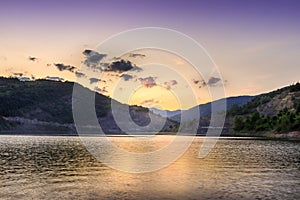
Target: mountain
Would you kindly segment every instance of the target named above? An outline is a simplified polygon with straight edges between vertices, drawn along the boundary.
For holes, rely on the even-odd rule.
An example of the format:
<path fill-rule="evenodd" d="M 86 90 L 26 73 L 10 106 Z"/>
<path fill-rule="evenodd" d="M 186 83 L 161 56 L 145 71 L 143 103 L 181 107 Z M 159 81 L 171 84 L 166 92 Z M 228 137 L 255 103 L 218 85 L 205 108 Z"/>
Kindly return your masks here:
<path fill-rule="evenodd" d="M 176 110 L 172 111 L 168 110 L 162 110 L 155 108 L 149 108 L 149 110 L 153 113 L 154 113 L 163 117 L 172 118 L 173 116 L 181 114 L 181 112 L 185 111 L 183 110 Z"/>
<path fill-rule="evenodd" d="M 222 135 L 256 136 L 262 136 L 276 138 L 300 139 L 300 82 L 289 86 L 285 87 L 266 93 L 255 96 L 248 96 L 230 97 L 225 99 L 221 99 L 213 102 L 196 106 L 188 110 L 182 112 L 181 114 L 171 117 L 172 120 L 179 122 L 181 115 L 188 116 L 183 123 L 189 123 L 198 116 L 195 115 L 200 112 L 200 119 L 199 123 L 198 134 L 206 134 L 207 130 L 210 124 L 211 107 L 213 103 L 216 109 L 216 113 L 224 111 L 221 106 L 226 100 L 227 112 L 224 126 L 222 130 Z M 199 112 L 194 111 L 199 108 Z"/>
<path fill-rule="evenodd" d="M 216 112 L 220 112 L 223 111 L 223 104 L 225 100 L 226 102 L 226 108 L 227 110 L 231 109 L 234 105 L 238 106 L 242 106 L 246 104 L 246 103 L 250 101 L 255 97 L 253 96 L 239 96 L 235 97 L 230 97 L 223 99 L 218 100 L 204 104 L 201 104 L 197 106 L 193 107 L 188 110 L 182 111 L 183 112 L 172 116 L 171 119 L 175 121 L 180 122 L 181 118 L 181 114 L 185 114 L 186 116 L 190 116 L 187 118 L 191 120 L 198 117 L 195 114 L 200 112 L 200 116 L 202 117 L 206 117 L 211 115 L 212 104 L 214 104 L 215 109 L 216 107 Z M 198 110 L 199 108 L 199 112 L 195 112 L 197 108 Z"/>
<path fill-rule="evenodd" d="M 278 137 L 295 137 L 300 138 L 300 82 L 292 85 L 267 93 L 256 96 L 256 97 L 243 106 L 239 107 L 235 107 L 231 108 L 228 112 L 228 119 L 231 119 L 231 124 L 235 133 L 240 134 L 261 135 L 265 136 Z M 287 133 L 292 134 L 287 136 Z"/>
<path fill-rule="evenodd" d="M 188 116 L 187 121 L 183 122 L 187 126 L 195 117 L 195 109 L 200 109 L 201 116 L 198 133 L 205 134 L 210 124 L 211 107 L 213 103 L 218 112 L 224 112 L 221 105 L 226 99 L 227 110 L 227 114 L 223 131 L 223 135 L 237 135 L 279 137 L 300 137 L 300 84 L 298 83 L 271 92 L 255 96 L 247 96 L 231 97 L 196 106 L 188 110 L 182 111 L 163 111 L 156 109 L 150 109 L 138 106 L 129 106 L 118 102 L 101 94 L 95 93 L 95 105 L 96 115 L 99 123 L 104 132 L 108 134 L 120 134 L 126 132 L 138 132 L 142 130 L 133 126 L 128 122 L 121 124 L 123 130 L 119 129 L 120 125 L 115 120 L 111 108 L 112 102 L 121 111 L 119 117 L 122 117 L 128 110 L 132 121 L 142 127 L 148 127 L 151 121 L 161 122 L 165 122 L 162 126 L 162 132 L 177 132 L 181 115 Z M 76 130 L 73 119 L 72 106 L 72 96 L 73 88 L 76 83 L 45 80 L 39 80 L 27 82 L 12 78 L 6 78 L 0 77 L 0 133 L 5 134 L 43 134 L 76 135 Z M 87 94 L 94 93 L 94 92 L 80 85 L 76 85 Z M 76 100 L 77 101 L 86 101 L 84 96 Z M 156 124 L 147 131 L 160 127 Z M 292 134 L 292 136 L 287 136 L 286 133 Z"/>
<path fill-rule="evenodd" d="M 39 80 L 28 82 L 20 81 L 14 78 L 8 78 L 0 77 L 0 132 L 4 133 L 19 134 L 25 133 L 32 134 L 76 134 L 76 130 L 74 125 L 72 109 L 72 98 L 73 86 L 77 83 L 45 80 Z M 111 111 L 111 104 L 112 102 L 120 108 L 127 108 L 127 106 L 105 96 L 97 93 L 95 95 L 95 108 L 97 117 L 100 124 L 105 133 L 122 133 L 122 132 L 115 121 Z M 138 106 L 130 106 L 129 109 L 130 115 L 135 123 L 141 126 L 146 126 L 150 121 L 150 117 L 158 121 L 161 120 L 167 120 L 162 131 L 170 131 L 178 125 L 174 122 L 170 121 L 152 113 L 146 108 Z M 80 89 L 88 93 L 92 93 L 94 92 L 79 85 Z M 128 131 L 133 131 L 128 127 Z M 82 100 L 85 100 L 83 96 Z"/>

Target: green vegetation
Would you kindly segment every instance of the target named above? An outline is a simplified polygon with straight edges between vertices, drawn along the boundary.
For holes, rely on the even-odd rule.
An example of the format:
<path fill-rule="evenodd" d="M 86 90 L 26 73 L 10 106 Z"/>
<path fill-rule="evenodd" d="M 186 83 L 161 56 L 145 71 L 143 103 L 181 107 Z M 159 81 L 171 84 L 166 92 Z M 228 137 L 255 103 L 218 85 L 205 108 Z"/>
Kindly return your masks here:
<path fill-rule="evenodd" d="M 234 106 L 230 111 L 229 109 L 228 114 L 234 117 L 233 131 L 240 133 L 246 132 L 249 133 L 260 132 L 264 132 L 285 133 L 293 131 L 300 131 L 300 98 L 299 100 L 300 84 L 298 83 L 287 87 L 283 88 L 270 93 L 260 95 L 242 107 Z M 258 107 L 272 101 L 276 96 L 284 94 L 283 93 L 291 96 L 293 104 L 290 108 L 283 107 L 287 105 L 282 105 L 282 109 L 273 115 L 264 115 L 258 112 Z"/>
<path fill-rule="evenodd" d="M 49 131 L 67 134 L 76 131 L 73 129 L 72 96 L 74 83 L 70 82 L 62 82 L 43 80 L 38 80 L 30 82 L 22 82 L 17 79 L 0 77 L 0 131 L 15 131 L 19 133 L 22 132 L 49 132 Z M 82 91 L 81 96 L 77 97 L 74 102 L 77 103 L 86 103 L 87 99 L 87 96 L 94 95 L 95 97 L 95 110 L 101 126 L 105 133 L 122 133 L 115 121 L 112 115 L 108 114 L 111 110 L 111 104 L 114 100 L 110 98 L 92 91 L 79 85 L 78 88 Z M 130 106 L 131 114 L 133 114 L 135 122 L 141 125 L 148 124 L 150 119 L 148 114 L 149 109 L 138 106 Z M 175 123 L 168 120 L 163 131 L 175 128 Z M 84 108 L 82 112 L 94 112 L 94 108 Z M 126 106 L 116 101 L 115 103 L 121 106 Z M 47 124 L 39 124 L 42 122 L 47 122 Z M 90 121 L 86 120 L 87 126 Z"/>
<path fill-rule="evenodd" d="M 281 132 L 300 131 L 300 112 L 295 113 L 288 110 L 284 110 L 277 115 L 272 117 L 260 115 L 258 112 L 254 112 L 252 115 L 248 116 L 245 118 L 241 116 L 236 116 L 234 120 L 234 126 L 233 128 L 235 132 L 262 132 L 271 131 L 281 133 Z"/>
<path fill-rule="evenodd" d="M 60 82 L 43 80 L 39 80 L 31 82 L 21 82 L 17 79 L 0 77 L 0 116 L 9 117 L 14 117 L 16 116 L 31 119 L 36 119 L 41 121 L 56 122 L 63 124 L 66 123 L 73 123 L 72 106 L 72 99 L 73 83 L 69 82 Z M 95 97 L 95 105 L 97 116 L 100 117 L 105 116 L 110 108 L 110 99 L 102 95 L 98 94 Z M 2 118 L 1 126 L 4 126 L 4 122 Z"/>

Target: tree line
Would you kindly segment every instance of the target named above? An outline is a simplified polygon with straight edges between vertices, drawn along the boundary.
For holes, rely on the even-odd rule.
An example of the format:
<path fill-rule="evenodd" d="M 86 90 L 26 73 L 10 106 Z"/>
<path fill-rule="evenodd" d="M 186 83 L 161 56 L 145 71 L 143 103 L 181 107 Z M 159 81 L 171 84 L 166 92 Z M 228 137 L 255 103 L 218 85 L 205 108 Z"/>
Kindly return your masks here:
<path fill-rule="evenodd" d="M 300 101 L 298 101 L 297 104 L 296 109 L 295 111 L 291 110 L 289 110 L 286 108 L 280 112 L 276 115 L 271 117 L 269 116 L 260 115 L 257 111 L 245 117 L 241 116 L 236 116 L 234 119 L 234 126 L 233 128 L 235 132 L 260 132 L 273 131 L 278 133 L 285 132 L 295 131 L 300 130 Z"/>

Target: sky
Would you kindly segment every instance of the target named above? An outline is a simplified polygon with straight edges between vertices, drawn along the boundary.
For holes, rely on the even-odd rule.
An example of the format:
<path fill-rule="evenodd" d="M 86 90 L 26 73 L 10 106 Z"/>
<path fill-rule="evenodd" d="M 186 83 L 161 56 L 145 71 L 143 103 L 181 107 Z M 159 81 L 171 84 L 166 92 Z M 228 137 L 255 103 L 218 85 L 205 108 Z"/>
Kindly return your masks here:
<path fill-rule="evenodd" d="M 109 1 L 76 1 L 64 0 L 56 1 L 10 0 L 12 1 L 0 1 L 0 76 L 20 76 L 34 78 L 58 77 L 67 80 L 74 81 L 80 78 L 86 78 L 90 82 L 100 77 L 90 77 L 80 69 L 83 65 L 90 66 L 94 58 L 98 59 L 96 64 L 104 64 L 102 68 L 96 67 L 101 75 L 101 81 L 96 81 L 94 89 L 99 92 L 125 103 L 136 104 L 150 107 L 154 106 L 172 110 L 180 108 L 185 109 L 192 107 L 195 103 L 189 102 L 190 94 L 186 90 L 191 90 L 196 99 L 197 103 L 204 103 L 212 100 L 206 86 L 220 87 L 224 84 L 226 96 L 253 95 L 273 90 L 299 81 L 300 67 L 300 1 L 232 1 L 228 0 L 220 1 L 178 1 L 174 0 L 154 1 L 113 0 Z M 120 55 L 119 59 L 107 59 L 107 53 L 95 51 L 96 46 L 113 35 L 128 30 L 143 27 L 160 27 L 175 30 L 187 35 L 203 46 L 219 70 L 222 76 L 222 81 L 213 75 L 205 81 L 201 75 L 196 73 L 188 62 L 179 56 L 171 53 L 154 50 L 138 50 L 124 55 Z M 122 58 L 125 63 L 119 62 Z M 180 103 L 183 98 L 186 102 Z"/>

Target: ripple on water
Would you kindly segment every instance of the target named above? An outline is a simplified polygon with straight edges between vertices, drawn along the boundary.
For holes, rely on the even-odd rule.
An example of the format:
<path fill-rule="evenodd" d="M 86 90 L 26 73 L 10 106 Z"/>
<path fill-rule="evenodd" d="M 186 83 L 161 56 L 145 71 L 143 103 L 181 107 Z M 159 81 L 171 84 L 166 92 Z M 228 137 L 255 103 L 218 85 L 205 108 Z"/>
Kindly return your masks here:
<path fill-rule="evenodd" d="M 244 140 L 232 139 L 220 140 L 208 156 L 203 159 L 197 159 L 199 149 L 203 139 L 197 138 L 186 153 L 173 164 L 161 170 L 152 173 L 140 174 L 130 174 L 111 169 L 96 160 L 85 148 L 79 138 L 73 137 L 42 137 L 20 136 L 0 136 L 0 196 L 4 199 L 139 199 L 146 197 L 153 199 L 283 199 L 300 199 L 300 172 L 300 146 L 298 142 L 258 140 Z M 144 142 L 141 147 L 139 140 L 134 140 L 129 137 L 113 138 L 114 142 L 125 149 L 136 152 L 152 151 L 169 142 L 171 136 L 159 136 L 148 143 Z"/>

